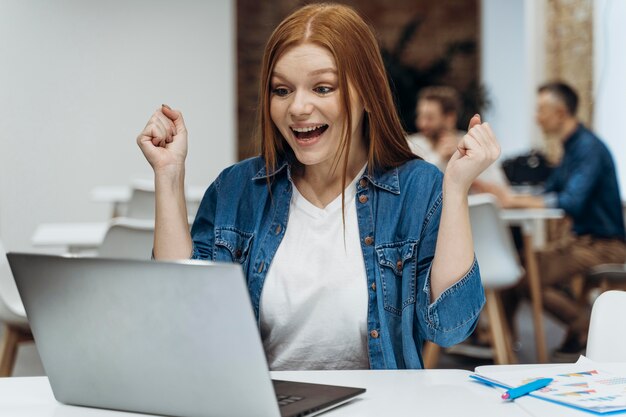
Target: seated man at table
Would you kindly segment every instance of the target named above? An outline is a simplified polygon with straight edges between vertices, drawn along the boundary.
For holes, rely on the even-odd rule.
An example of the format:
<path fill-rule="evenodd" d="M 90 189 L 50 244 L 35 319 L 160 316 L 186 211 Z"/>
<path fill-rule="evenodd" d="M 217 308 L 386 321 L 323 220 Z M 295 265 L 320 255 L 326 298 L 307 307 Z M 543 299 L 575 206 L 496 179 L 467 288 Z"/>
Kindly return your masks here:
<path fill-rule="evenodd" d="M 461 105 L 459 95 L 452 87 L 442 86 L 433 86 L 421 89 L 418 96 L 415 123 L 420 133 L 410 135 L 407 139 L 410 147 L 413 152 L 438 167 L 441 171 L 445 171 L 447 163 L 456 149 L 457 143 L 465 133 L 456 129 L 457 117 Z"/>
<path fill-rule="evenodd" d="M 447 86 L 430 86 L 421 89 L 418 95 L 415 123 L 419 131 L 418 133 L 408 136 L 407 140 L 410 148 L 417 155 L 436 166 L 444 173 L 448 162 L 456 150 L 458 142 L 462 139 L 466 132 L 457 129 L 458 115 L 461 108 L 461 101 L 458 93 L 454 88 Z M 509 184 L 500 165 L 496 162 L 488 167 L 479 177 L 482 181 L 494 182 L 498 184 Z"/>
<path fill-rule="evenodd" d="M 610 151 L 598 137 L 579 122 L 576 116 L 578 96 L 570 86 L 560 82 L 553 82 L 541 86 L 538 90 L 536 119 L 544 134 L 558 138 L 563 145 L 563 158 L 546 182 L 544 194 L 540 196 L 515 195 L 509 189 L 488 184 L 478 183 L 480 190 L 495 194 L 504 208 L 560 208 L 571 218 L 572 226 L 570 233 L 554 242 L 538 253 L 538 259 L 543 288 L 544 307 L 553 314 L 569 328 L 563 345 L 555 352 L 555 358 L 570 359 L 584 350 L 589 320 L 589 310 L 580 306 L 564 290 L 575 276 L 584 275 L 593 266 L 605 263 L 626 263 L 626 251 L 625 234 L 622 206 L 615 167 Z"/>

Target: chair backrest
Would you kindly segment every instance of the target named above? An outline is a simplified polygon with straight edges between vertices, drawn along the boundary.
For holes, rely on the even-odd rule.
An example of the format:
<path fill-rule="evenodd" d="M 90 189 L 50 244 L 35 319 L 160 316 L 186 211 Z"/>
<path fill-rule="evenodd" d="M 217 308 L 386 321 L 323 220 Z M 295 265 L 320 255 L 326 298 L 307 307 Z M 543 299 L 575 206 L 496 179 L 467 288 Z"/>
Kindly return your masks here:
<path fill-rule="evenodd" d="M 490 194 L 469 195 L 469 213 L 475 252 L 479 263 L 483 286 L 496 289 L 509 287 L 517 283 L 524 273 L 519 261 L 512 238 L 511 232 L 501 219 L 499 213 L 500 209 L 494 196 Z"/>
<path fill-rule="evenodd" d="M 25 310 L 20 297 L 6 256 L 6 252 L 0 240 L 0 321 L 15 325 L 24 326 L 28 325 Z"/>
<path fill-rule="evenodd" d="M 599 296 L 595 301 L 593 305 L 587 343 L 586 356 L 590 359 L 601 362 L 626 362 L 626 329 L 624 326 L 623 321 L 626 314 L 626 292 L 622 291 L 606 291 Z"/>
<path fill-rule="evenodd" d="M 150 259 L 153 245 L 154 227 L 154 220 L 122 218 L 115 218 L 111 222 L 101 245 L 98 250 L 98 256 L 112 258 L 143 259 Z"/>
<path fill-rule="evenodd" d="M 136 180 L 138 179 L 132 181 L 132 189 L 131 196 L 127 204 L 126 217 L 137 219 L 155 219 L 155 193 L 154 186 L 151 182 L 144 180 Z"/>

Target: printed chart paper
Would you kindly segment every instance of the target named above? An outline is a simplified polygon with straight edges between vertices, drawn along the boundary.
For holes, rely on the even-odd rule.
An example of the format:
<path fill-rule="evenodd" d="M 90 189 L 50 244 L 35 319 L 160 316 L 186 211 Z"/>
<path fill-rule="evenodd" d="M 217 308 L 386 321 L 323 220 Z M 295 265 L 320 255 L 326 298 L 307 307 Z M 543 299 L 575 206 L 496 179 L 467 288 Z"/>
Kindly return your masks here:
<path fill-rule="evenodd" d="M 534 368 L 499 372 L 474 374 L 473 378 L 485 383 L 506 388 L 512 388 L 543 378 L 553 378 L 552 382 L 546 387 L 533 392 L 531 396 L 559 403 L 599 414 L 626 412 L 626 375 L 616 375 L 598 368 L 594 362 L 582 356 L 577 363 L 566 366 Z"/>

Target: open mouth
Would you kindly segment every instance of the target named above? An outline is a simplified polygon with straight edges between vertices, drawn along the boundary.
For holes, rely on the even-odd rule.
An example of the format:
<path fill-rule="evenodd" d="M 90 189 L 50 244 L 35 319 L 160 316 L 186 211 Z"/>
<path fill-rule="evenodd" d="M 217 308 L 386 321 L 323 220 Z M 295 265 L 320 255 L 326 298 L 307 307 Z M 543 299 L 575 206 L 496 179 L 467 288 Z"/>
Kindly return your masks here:
<path fill-rule="evenodd" d="M 328 126 L 326 123 L 321 125 L 308 127 L 296 128 L 291 128 L 294 135 L 298 140 L 310 140 L 319 136 L 323 134 L 327 130 Z"/>

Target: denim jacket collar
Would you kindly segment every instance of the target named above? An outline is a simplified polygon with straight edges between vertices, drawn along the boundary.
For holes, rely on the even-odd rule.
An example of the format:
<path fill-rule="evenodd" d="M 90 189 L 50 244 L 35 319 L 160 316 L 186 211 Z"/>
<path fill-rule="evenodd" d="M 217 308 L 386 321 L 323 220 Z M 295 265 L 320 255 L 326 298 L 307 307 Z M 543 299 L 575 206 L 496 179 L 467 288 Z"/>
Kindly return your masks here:
<path fill-rule="evenodd" d="M 385 191 L 398 195 L 400 195 L 399 176 L 397 167 L 386 171 L 380 170 L 376 170 L 370 175 L 367 170 L 363 176 L 363 177 L 368 179 L 373 185 Z M 288 178 L 291 180 L 291 166 L 288 161 L 283 159 L 278 163 L 276 168 L 272 172 L 268 173 L 265 165 L 253 176 L 252 180 L 266 179 L 267 177 L 271 177 L 279 174 L 282 170 L 286 169 Z"/>
<path fill-rule="evenodd" d="M 366 171 L 364 177 L 368 179 L 372 184 L 382 190 L 390 192 L 394 194 L 399 195 L 400 193 L 399 178 L 398 168 L 394 168 L 386 171 L 379 170 L 375 170 L 371 175 Z"/>
<path fill-rule="evenodd" d="M 278 161 L 278 163 L 274 170 L 268 173 L 267 170 L 267 166 L 264 164 L 262 168 L 252 177 L 252 180 L 266 179 L 268 177 L 272 177 L 280 173 L 283 169 L 287 169 L 287 174 L 290 179 L 291 177 L 291 167 L 287 160 L 282 159 Z"/>

